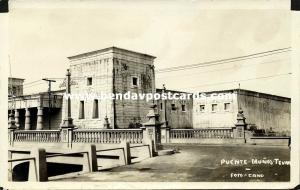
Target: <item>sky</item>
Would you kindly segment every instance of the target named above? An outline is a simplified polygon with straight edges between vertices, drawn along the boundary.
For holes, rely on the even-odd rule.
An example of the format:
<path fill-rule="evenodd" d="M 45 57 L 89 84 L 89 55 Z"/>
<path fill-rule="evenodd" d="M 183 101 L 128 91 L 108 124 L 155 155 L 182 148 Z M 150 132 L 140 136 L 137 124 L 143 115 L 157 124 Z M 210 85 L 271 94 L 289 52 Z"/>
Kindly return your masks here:
<path fill-rule="evenodd" d="M 133 1 L 127 3 L 102 1 L 97 3 L 97 6 L 45 6 L 41 7 L 19 6 L 12 7 L 9 18 L 9 49 L 12 76 L 26 79 L 24 84 L 44 78 L 63 78 L 69 65 L 67 57 L 81 53 L 104 48 L 114 46 L 152 55 L 157 57 L 154 62 L 155 68 L 159 69 L 194 64 L 246 55 L 283 48 L 290 47 L 290 14 L 288 10 L 254 9 L 207 9 L 197 1 L 145 1 L 141 2 Z M 237 88 L 240 82 L 241 88 L 283 96 L 290 97 L 290 75 L 280 75 L 291 72 L 290 52 L 286 52 L 264 57 L 209 67 L 156 74 L 156 87 L 161 87 L 164 83 L 168 89 L 187 91 L 191 92 L 200 91 L 220 90 L 233 88 Z M 36 83 L 24 85 L 24 93 L 29 93 L 47 90 L 47 84 L 44 80 Z M 277 76 L 263 79 L 253 80 L 246 79 L 260 78 L 265 76 Z M 56 82 L 54 89 L 58 89 L 61 79 Z"/>

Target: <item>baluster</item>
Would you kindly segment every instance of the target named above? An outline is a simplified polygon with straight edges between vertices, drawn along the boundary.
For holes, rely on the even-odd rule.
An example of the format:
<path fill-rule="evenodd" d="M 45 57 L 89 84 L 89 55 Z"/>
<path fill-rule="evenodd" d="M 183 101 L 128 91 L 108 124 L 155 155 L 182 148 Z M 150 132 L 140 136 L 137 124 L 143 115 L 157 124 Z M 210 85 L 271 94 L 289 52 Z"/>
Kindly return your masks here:
<path fill-rule="evenodd" d="M 107 137 L 106 139 L 107 133 L 108 132 L 103 132 L 103 143 L 107 143 Z"/>
<path fill-rule="evenodd" d="M 92 133 L 93 137 L 92 142 L 95 143 L 96 141 L 96 132 L 94 130 Z"/>
<path fill-rule="evenodd" d="M 114 143 L 116 143 L 117 145 L 118 141 L 118 133 L 119 135 L 118 131 L 114 131 Z"/>
<path fill-rule="evenodd" d="M 83 139 L 82 140 L 84 141 L 81 141 L 85 143 L 86 141 L 86 133 L 84 132 L 82 132 Z"/>
<path fill-rule="evenodd" d="M 118 142 L 116 143 L 120 143 L 121 141 L 121 136 L 122 132 L 119 132 L 118 135 Z"/>
<path fill-rule="evenodd" d="M 87 130 L 85 133 L 86 135 L 86 142 L 88 143 L 89 142 L 90 134 Z"/>
<path fill-rule="evenodd" d="M 99 131 L 97 131 L 96 134 L 96 143 L 99 143 Z"/>
<path fill-rule="evenodd" d="M 87 138 L 88 141 L 86 142 L 91 143 L 92 141 L 91 142 L 92 138 L 92 133 L 89 131 L 87 131 L 88 139 Z"/>
<path fill-rule="evenodd" d="M 110 131 L 109 134 L 110 132 L 110 143 L 114 143 L 114 131 Z"/>
<path fill-rule="evenodd" d="M 137 143 L 137 134 L 135 130 L 133 133 L 133 143 Z"/>
<path fill-rule="evenodd" d="M 109 136 L 108 141 L 110 143 L 112 143 L 112 132 L 110 130 L 108 133 L 108 138 Z"/>
<path fill-rule="evenodd" d="M 100 143 L 103 143 L 103 132 L 101 131 L 99 132 L 100 138 Z"/>
<path fill-rule="evenodd" d="M 92 143 L 93 143 L 93 131 L 88 131 L 89 137 L 89 141 L 87 142 Z"/>
<path fill-rule="evenodd" d="M 74 134 L 74 138 L 75 142 L 80 142 L 81 138 L 80 137 L 80 132 L 78 131 L 77 130 Z"/>
<path fill-rule="evenodd" d="M 133 143 L 133 134 L 134 133 L 130 132 L 130 141 L 128 142 Z M 153 133 L 153 135 L 154 135 L 154 134 Z M 154 138 L 155 138 L 155 137 L 154 136 Z"/>

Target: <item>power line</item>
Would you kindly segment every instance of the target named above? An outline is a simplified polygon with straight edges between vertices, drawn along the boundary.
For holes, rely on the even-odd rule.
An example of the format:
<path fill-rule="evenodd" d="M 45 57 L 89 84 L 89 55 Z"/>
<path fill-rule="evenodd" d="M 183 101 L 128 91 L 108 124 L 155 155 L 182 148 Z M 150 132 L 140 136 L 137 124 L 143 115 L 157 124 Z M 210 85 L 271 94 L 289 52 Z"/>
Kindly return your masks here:
<path fill-rule="evenodd" d="M 280 49 L 264 52 L 248 55 L 225 59 L 210 61 L 194 64 L 189 65 L 172 67 L 161 69 L 156 70 L 157 73 L 161 73 L 168 72 L 176 71 L 190 69 L 202 67 L 206 67 L 224 64 L 229 63 L 246 60 L 251 59 L 253 59 L 268 56 L 272 55 L 277 54 L 283 53 L 291 51 L 289 48 L 283 48 L 281 49 Z M 267 54 L 265 55 L 261 55 L 262 54 Z M 260 56 L 256 56 L 256 55 L 260 55 Z"/>
<path fill-rule="evenodd" d="M 22 84 L 25 86 L 28 85 L 41 81 L 41 79 L 27 83 Z"/>
<path fill-rule="evenodd" d="M 198 72 L 192 73 L 187 74 L 189 75 L 180 76 L 181 78 L 184 77 L 189 77 L 195 75 L 197 75 L 203 73 L 208 73 L 220 71 L 235 69 L 236 67 L 234 66 L 229 68 L 215 69 L 207 71 Z M 241 65 L 239 66 L 240 68 L 238 69 L 241 69 L 241 67 L 249 67 L 259 65 L 269 64 L 276 63 L 280 61 L 283 61 L 281 60 L 278 60 L 274 61 L 265 62 L 257 63 L 253 63 L 245 65 Z M 170 76 L 165 76 L 157 77 L 156 79 L 166 78 L 173 77 L 178 77 L 178 75 L 174 75 Z"/>
<path fill-rule="evenodd" d="M 289 75 L 293 74 L 289 72 L 289 73 L 278 74 L 274 75 L 265 76 L 252 78 L 239 80 L 231 81 L 224 82 L 214 83 L 204 84 L 202 85 L 192 86 L 184 88 L 182 89 L 188 89 L 197 87 L 208 86 L 212 86 L 224 84 L 230 84 L 239 82 L 243 82 L 253 80 L 263 79 L 267 78 L 271 78 L 281 76 Z"/>
<path fill-rule="evenodd" d="M 172 67 L 160 69 L 156 70 L 156 73 L 160 74 L 170 72 L 184 70 L 189 69 L 193 69 L 201 67 L 207 67 L 224 64 L 240 61 L 268 56 L 272 55 L 277 54 L 283 53 L 291 51 L 290 47 L 286 47 L 288 48 L 284 48 L 272 50 L 264 52 L 261 52 L 253 54 L 242 56 L 224 59 L 217 60 L 213 61 L 204 62 L 196 64 L 187 65 L 183 66 Z M 109 76 L 112 76 L 110 75 L 99 75 L 93 78 L 101 79 L 104 79 Z M 72 80 L 78 80 L 86 78 L 87 77 L 72 77 Z M 41 80 L 37 80 L 32 82 L 24 84 L 25 85 L 27 85 L 35 83 Z M 63 80 L 66 78 L 50 78 L 49 79 Z M 256 56 L 256 55 L 260 55 L 261 56 Z M 31 87 L 33 86 L 28 86 Z"/>
<path fill-rule="evenodd" d="M 30 88 L 34 86 L 38 86 L 42 84 L 44 84 L 42 80 L 40 83 L 36 84 L 34 84 L 30 86 L 23 87 L 23 89 L 25 89 Z"/>

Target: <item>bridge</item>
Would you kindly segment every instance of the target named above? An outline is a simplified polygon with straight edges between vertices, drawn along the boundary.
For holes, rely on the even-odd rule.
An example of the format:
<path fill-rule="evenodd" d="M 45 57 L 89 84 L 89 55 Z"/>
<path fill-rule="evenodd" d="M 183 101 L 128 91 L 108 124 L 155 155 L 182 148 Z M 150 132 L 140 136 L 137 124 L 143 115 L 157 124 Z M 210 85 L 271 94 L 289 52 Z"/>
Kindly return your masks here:
<path fill-rule="evenodd" d="M 9 176 L 12 181 L 20 180 L 39 181 L 48 181 L 53 176 L 66 172 L 67 171 L 58 172 L 59 165 L 64 164 L 64 169 L 71 165 L 68 172 L 93 172 L 116 166 L 126 165 L 146 159 L 155 156 L 173 153 L 173 150 L 163 150 L 164 145 L 175 144 L 187 144 L 191 143 L 202 144 L 237 144 L 241 145 L 248 144 L 278 145 L 289 146 L 290 142 L 290 137 L 254 137 L 252 131 L 247 130 L 243 111 L 239 110 L 236 124 L 230 128 L 183 129 L 170 129 L 158 121 L 159 116 L 156 112 L 155 105 L 152 106 L 147 115 L 148 120 L 140 129 L 83 129 L 77 128 L 72 124 L 70 100 L 69 97 L 66 102 L 67 112 L 66 116 L 59 130 L 19 130 L 15 124 L 14 116 L 11 111 L 8 124 L 9 155 Z M 70 73 L 67 71 L 67 93 L 70 93 Z M 25 174 L 21 177 L 16 174 Z"/>

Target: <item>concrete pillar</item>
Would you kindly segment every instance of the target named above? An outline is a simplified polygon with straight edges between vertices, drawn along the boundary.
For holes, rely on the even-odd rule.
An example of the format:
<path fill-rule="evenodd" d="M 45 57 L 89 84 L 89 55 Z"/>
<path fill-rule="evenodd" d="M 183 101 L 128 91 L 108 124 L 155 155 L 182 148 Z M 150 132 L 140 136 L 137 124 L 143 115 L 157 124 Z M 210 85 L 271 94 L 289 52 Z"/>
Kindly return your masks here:
<path fill-rule="evenodd" d="M 17 128 L 15 124 L 15 121 L 13 112 L 11 111 L 9 115 L 8 126 L 8 135 L 9 145 L 11 146 L 13 145 L 14 137 L 14 132 Z"/>
<path fill-rule="evenodd" d="M 104 129 L 109 129 L 110 128 L 110 124 L 107 116 L 106 115 L 104 119 L 104 123 L 103 126 L 104 124 Z"/>
<path fill-rule="evenodd" d="M 72 148 L 72 139 L 74 127 L 67 128 L 65 127 L 63 128 L 61 128 L 61 141 L 63 144 L 64 142 L 67 148 Z"/>
<path fill-rule="evenodd" d="M 61 127 L 60 125 L 61 131 L 61 140 L 63 143 L 67 143 L 67 147 L 70 148 L 72 148 L 72 135 L 74 127 L 73 123 L 73 119 L 71 117 L 71 100 L 69 96 L 67 96 L 66 106 L 67 110 L 67 112 L 65 118 L 62 122 Z M 66 91 L 67 95 L 71 94 L 71 74 L 69 70 L 70 69 L 67 69 L 66 78 Z"/>
<path fill-rule="evenodd" d="M 170 141 L 170 128 L 169 127 L 165 127 L 161 126 L 161 142 L 164 143 L 169 143 Z"/>
<path fill-rule="evenodd" d="M 12 181 L 13 177 L 13 162 L 8 162 L 8 181 Z M 11 160 L 13 157 L 13 155 L 12 151 L 8 151 L 8 160 Z"/>
<path fill-rule="evenodd" d="M 15 109 L 15 124 L 17 128 L 18 130 L 20 126 L 19 119 L 19 110 L 17 109 Z"/>
<path fill-rule="evenodd" d="M 25 117 L 25 130 L 30 130 L 30 113 L 29 108 L 26 108 Z"/>
<path fill-rule="evenodd" d="M 43 107 L 38 107 L 37 110 L 38 108 L 37 115 L 37 125 L 36 129 L 38 130 L 42 130 L 43 128 Z"/>
<path fill-rule="evenodd" d="M 150 120 L 147 121 L 149 122 L 143 123 L 143 138 L 144 138 L 146 143 L 151 145 L 153 140 L 153 155 L 156 155 L 157 150 L 161 145 L 161 130 L 160 128 L 162 124 L 163 123 L 159 122 L 159 114 L 157 114 L 156 106 L 155 104 L 150 107 L 151 108 L 148 113 L 146 117 Z"/>
<path fill-rule="evenodd" d="M 87 153 L 84 153 L 83 158 L 83 164 L 82 162 L 83 168 L 83 172 L 91 172 L 98 171 L 97 158 L 96 150 L 96 146 L 93 144 L 89 146 L 87 150 Z"/>
<path fill-rule="evenodd" d="M 245 139 L 245 130 L 247 125 L 245 121 L 246 118 L 244 116 L 243 111 L 244 110 L 240 109 L 237 115 L 237 124 L 236 122 L 234 129 L 233 127 L 234 138 L 241 139 Z"/>
<path fill-rule="evenodd" d="M 123 140 L 122 145 L 124 151 L 125 165 L 127 165 L 131 164 L 131 156 L 130 147 L 130 143 L 125 141 L 124 142 Z"/>
<path fill-rule="evenodd" d="M 46 157 L 46 153 L 45 149 L 39 148 L 37 149 L 33 149 L 30 154 L 30 157 L 35 157 L 35 160 L 30 160 L 29 170 L 28 181 L 36 181 L 40 182 L 44 181 L 48 181 L 47 166 Z"/>

